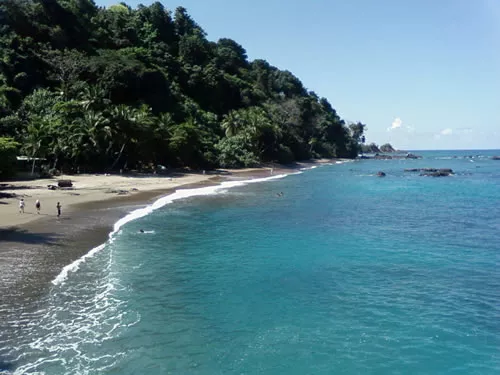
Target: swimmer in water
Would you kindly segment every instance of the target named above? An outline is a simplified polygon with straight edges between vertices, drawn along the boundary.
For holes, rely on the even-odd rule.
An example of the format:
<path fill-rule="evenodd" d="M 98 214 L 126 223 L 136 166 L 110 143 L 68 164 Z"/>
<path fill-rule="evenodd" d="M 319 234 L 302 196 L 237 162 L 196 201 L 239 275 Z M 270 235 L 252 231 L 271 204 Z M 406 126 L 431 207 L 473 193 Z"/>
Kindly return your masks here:
<path fill-rule="evenodd" d="M 140 233 L 144 233 L 146 232 L 142 229 L 140 229 L 139 231 Z"/>

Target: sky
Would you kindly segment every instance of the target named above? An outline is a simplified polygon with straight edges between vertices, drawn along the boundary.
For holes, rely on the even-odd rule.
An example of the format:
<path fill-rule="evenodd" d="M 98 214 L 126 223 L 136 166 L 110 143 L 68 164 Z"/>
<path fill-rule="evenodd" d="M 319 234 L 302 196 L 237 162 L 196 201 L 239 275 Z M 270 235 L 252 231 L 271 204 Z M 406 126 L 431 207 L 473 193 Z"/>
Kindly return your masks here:
<path fill-rule="evenodd" d="M 280 69 L 289 70 L 301 80 L 306 88 L 329 100 L 342 118 L 348 121 L 360 121 L 367 125 L 366 137 L 367 143 L 390 143 L 396 148 L 409 150 L 436 149 L 500 149 L 500 0 L 287 0 L 174 0 L 161 1 L 166 8 L 173 10 L 182 5 L 213 41 L 225 37 L 233 39 L 245 48 L 250 60 L 261 58 Z M 153 1 L 127 0 L 127 4 L 134 7 L 139 4 L 150 5 Z M 98 5 L 107 6 L 119 3 L 111 0 L 95 0 Z"/>

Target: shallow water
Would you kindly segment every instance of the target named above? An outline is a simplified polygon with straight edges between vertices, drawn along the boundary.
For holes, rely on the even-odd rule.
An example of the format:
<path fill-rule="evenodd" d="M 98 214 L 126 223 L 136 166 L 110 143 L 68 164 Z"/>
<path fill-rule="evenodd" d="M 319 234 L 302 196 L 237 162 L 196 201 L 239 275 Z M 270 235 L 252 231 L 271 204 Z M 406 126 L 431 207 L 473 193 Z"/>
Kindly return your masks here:
<path fill-rule="evenodd" d="M 197 191 L 205 196 L 190 197 L 183 192 L 180 200 L 164 199 L 151 210 L 136 212 L 140 219 L 123 224 L 105 247 L 60 277 L 33 310 L 19 315 L 0 339 L 0 372 L 20 374 L 234 374 L 500 374 L 500 271 L 500 206 L 500 162 L 488 159 L 495 152 L 477 151 L 423 152 L 424 160 L 370 160 L 320 167 L 300 174 L 253 184 Z M 455 176 L 439 178 L 422 177 L 402 169 L 422 167 L 453 168 Z M 374 176 L 380 169 L 388 174 L 384 179 Z"/>

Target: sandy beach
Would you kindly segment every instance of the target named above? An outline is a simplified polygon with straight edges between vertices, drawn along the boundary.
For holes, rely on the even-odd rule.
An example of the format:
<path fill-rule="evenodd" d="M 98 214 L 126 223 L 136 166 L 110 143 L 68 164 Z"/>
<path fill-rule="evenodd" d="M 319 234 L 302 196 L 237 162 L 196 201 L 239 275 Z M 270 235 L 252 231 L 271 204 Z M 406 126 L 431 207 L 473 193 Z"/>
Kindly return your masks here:
<path fill-rule="evenodd" d="M 86 203 L 95 203 L 95 206 L 105 206 L 107 202 L 115 200 L 126 201 L 142 193 L 155 191 L 156 192 L 167 191 L 187 185 L 203 183 L 215 178 L 219 174 L 183 174 L 178 173 L 168 176 L 157 177 L 153 176 L 90 175 L 60 176 L 56 178 L 27 181 L 11 181 L 0 191 L 9 198 L 0 199 L 0 228 L 16 227 L 37 220 L 49 220 L 57 217 L 56 203 L 60 202 L 62 209 L 62 217 L 73 214 Z M 73 188 L 53 190 L 48 189 L 47 185 L 57 185 L 58 180 L 72 180 Z M 19 201 L 22 197 L 25 202 L 24 214 L 19 213 Z M 40 214 L 38 214 L 34 204 L 37 199 L 41 202 Z"/>
<path fill-rule="evenodd" d="M 217 183 L 232 178 L 254 178 L 286 173 L 313 165 L 331 162 L 331 159 L 322 159 L 309 162 L 298 163 L 288 166 L 272 166 L 257 168 L 216 170 L 207 172 L 174 172 L 165 176 L 151 175 L 118 175 L 98 174 L 64 175 L 47 179 L 23 180 L 0 183 L 0 229 L 18 227 L 36 220 L 51 220 L 58 217 L 56 206 L 59 201 L 62 208 L 62 217 L 68 216 L 80 210 L 91 207 L 95 208 L 115 205 L 132 201 L 138 202 L 142 197 L 144 202 L 149 201 L 143 197 L 158 196 L 182 187 L 193 185 Z M 69 188 L 60 188 L 56 190 L 49 190 L 48 185 L 57 185 L 59 180 L 71 180 L 73 186 Z M 19 200 L 24 198 L 25 206 L 24 213 L 19 213 Z M 36 211 L 35 204 L 36 200 L 40 200 L 41 206 L 40 213 Z"/>
<path fill-rule="evenodd" d="M 0 292 L 1 300 L 11 306 L 16 305 L 21 309 L 26 308 L 51 285 L 51 281 L 61 272 L 62 268 L 84 255 L 92 248 L 106 241 L 108 233 L 111 232 L 113 223 L 133 210 L 150 204 L 160 197 L 174 192 L 178 189 L 207 186 L 229 180 L 243 180 L 289 173 L 318 164 L 335 162 L 331 160 L 316 160 L 311 162 L 297 163 L 287 166 L 278 165 L 255 168 L 232 170 L 220 170 L 203 173 L 178 171 L 165 176 L 151 175 L 83 175 L 61 176 L 55 178 L 4 182 L 0 184 Z M 56 185 L 59 179 L 70 179 L 73 185 L 71 189 L 48 190 L 48 185 Z M 25 201 L 25 213 L 19 213 L 19 201 L 22 197 Z M 59 201 L 62 207 L 62 215 L 58 219 L 56 205 Z M 35 202 L 38 198 L 41 203 L 40 215 L 36 211 Z M 0 318 L 2 313 L 2 303 L 0 303 Z"/>

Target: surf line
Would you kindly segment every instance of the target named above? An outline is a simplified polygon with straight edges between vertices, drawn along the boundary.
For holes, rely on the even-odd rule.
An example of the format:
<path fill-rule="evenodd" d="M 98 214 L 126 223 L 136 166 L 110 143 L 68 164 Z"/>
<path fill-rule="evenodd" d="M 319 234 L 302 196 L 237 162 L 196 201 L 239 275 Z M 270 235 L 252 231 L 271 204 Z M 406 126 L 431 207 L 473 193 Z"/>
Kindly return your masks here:
<path fill-rule="evenodd" d="M 124 225 L 130 222 L 151 214 L 152 212 L 165 206 L 175 201 L 195 196 L 208 196 L 217 194 L 220 190 L 224 190 L 249 184 L 269 181 L 281 179 L 287 176 L 300 174 L 303 172 L 299 171 L 293 173 L 277 175 L 263 178 L 259 178 L 239 181 L 226 181 L 222 182 L 218 185 L 191 189 L 180 189 L 169 195 L 161 197 L 152 204 L 142 208 L 136 209 L 114 223 L 113 229 L 108 235 L 108 240 L 104 243 L 93 248 L 87 253 L 70 264 L 65 266 L 52 282 L 53 285 L 59 285 L 66 280 L 70 272 L 74 272 L 78 270 L 81 264 L 105 248 L 106 244 L 114 242 L 115 236 Z"/>

